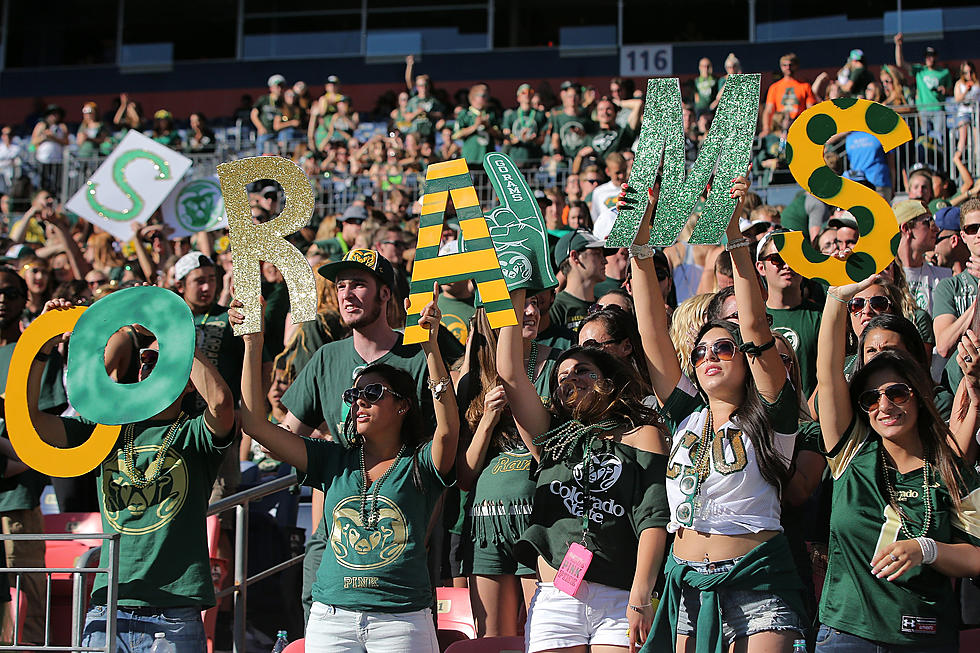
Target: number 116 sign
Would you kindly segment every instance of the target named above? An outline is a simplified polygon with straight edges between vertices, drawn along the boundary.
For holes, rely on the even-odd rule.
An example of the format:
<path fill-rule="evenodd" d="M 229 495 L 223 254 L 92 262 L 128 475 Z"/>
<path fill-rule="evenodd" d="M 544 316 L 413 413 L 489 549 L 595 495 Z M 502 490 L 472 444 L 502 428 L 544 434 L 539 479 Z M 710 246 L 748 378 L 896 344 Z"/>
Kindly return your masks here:
<path fill-rule="evenodd" d="M 626 77 L 646 77 L 669 76 L 673 74 L 672 67 L 672 45 L 668 44 L 658 45 L 622 46 L 620 53 L 620 75 Z"/>

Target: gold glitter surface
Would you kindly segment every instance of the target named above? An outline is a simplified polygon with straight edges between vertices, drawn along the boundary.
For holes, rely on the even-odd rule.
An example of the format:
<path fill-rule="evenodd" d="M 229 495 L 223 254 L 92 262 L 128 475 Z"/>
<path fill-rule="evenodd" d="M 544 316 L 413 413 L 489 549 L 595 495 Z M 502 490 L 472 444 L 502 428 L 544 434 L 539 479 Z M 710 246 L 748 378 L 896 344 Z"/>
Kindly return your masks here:
<path fill-rule="evenodd" d="M 662 160 L 663 164 L 660 197 L 651 229 L 650 245 L 661 247 L 673 245 L 714 173 L 715 180 L 700 218 L 688 242 L 699 244 L 719 242 L 737 203 L 729 194 L 732 178 L 747 171 L 758 113 L 760 75 L 729 75 L 713 122 L 695 164 L 686 176 L 681 94 L 678 78 L 649 79 L 643 119 L 636 156 L 629 180 L 627 199 L 631 207 L 620 212 L 607 241 L 609 247 L 626 247 L 633 243 L 647 205 L 647 189 L 653 187 Z"/>
<path fill-rule="evenodd" d="M 272 262 L 282 274 L 287 285 L 293 323 L 315 320 L 317 296 L 313 270 L 301 252 L 284 238 L 309 224 L 315 205 L 313 190 L 306 176 L 298 165 L 283 157 L 265 156 L 247 158 L 218 165 L 217 171 L 228 218 L 236 298 L 243 302 L 244 324 L 234 328 L 235 335 L 260 332 L 262 314 L 260 261 Z M 248 201 L 247 184 L 260 179 L 273 179 L 281 185 L 285 193 L 285 202 L 281 214 L 271 221 L 257 225 L 253 223 Z"/>

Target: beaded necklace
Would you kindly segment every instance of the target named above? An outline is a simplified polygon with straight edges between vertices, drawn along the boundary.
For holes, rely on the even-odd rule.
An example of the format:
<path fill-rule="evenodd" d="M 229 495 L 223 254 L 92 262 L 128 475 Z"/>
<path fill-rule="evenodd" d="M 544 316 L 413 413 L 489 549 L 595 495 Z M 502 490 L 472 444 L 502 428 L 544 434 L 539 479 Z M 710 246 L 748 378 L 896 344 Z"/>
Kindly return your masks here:
<path fill-rule="evenodd" d="M 931 524 L 932 510 L 931 492 L 929 486 L 929 462 L 923 458 L 923 499 L 925 507 L 925 515 L 922 527 L 919 533 L 913 534 L 907 526 L 904 511 L 898 504 L 897 493 L 894 488 L 891 479 L 888 465 L 886 463 L 884 447 L 879 447 L 879 457 L 883 475 L 885 479 L 891 505 L 896 506 L 902 530 L 910 540 L 925 536 Z"/>
<path fill-rule="evenodd" d="M 362 476 L 362 483 L 360 497 L 361 522 L 363 527 L 369 530 L 376 530 L 380 515 L 380 510 L 378 506 L 378 498 L 382 484 L 395 468 L 407 451 L 407 446 L 403 444 L 396 455 L 395 459 L 385 472 L 374 482 L 370 511 L 368 509 L 368 476 L 366 468 L 364 447 L 363 443 L 359 446 L 360 468 Z"/>
<path fill-rule="evenodd" d="M 532 340 L 531 343 L 528 361 L 526 367 L 526 372 L 529 379 L 533 384 L 536 376 L 536 372 L 538 352 L 538 344 Z"/>
<path fill-rule="evenodd" d="M 694 469 L 698 478 L 699 484 L 705 480 L 710 472 L 710 457 L 709 453 L 715 434 L 713 427 L 713 416 L 709 408 L 708 413 L 702 432 L 701 436 L 698 441 L 697 458 L 695 462 Z"/>
<path fill-rule="evenodd" d="M 134 433 L 135 425 L 131 423 L 124 428 L 124 437 L 123 460 L 124 468 L 133 486 L 142 489 L 147 487 L 158 480 L 163 470 L 163 459 L 175 440 L 177 431 L 187 419 L 187 415 L 181 412 L 176 420 L 170 427 L 161 445 L 146 470 L 146 474 L 141 470 L 137 469 L 135 465 L 137 455 L 135 449 L 135 438 Z"/>

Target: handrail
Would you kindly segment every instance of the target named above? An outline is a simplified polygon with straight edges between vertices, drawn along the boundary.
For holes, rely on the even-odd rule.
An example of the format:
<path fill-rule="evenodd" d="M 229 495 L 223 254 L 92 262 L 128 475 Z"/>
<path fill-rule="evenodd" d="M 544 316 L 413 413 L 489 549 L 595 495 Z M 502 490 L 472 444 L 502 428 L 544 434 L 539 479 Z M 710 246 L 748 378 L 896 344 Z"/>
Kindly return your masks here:
<path fill-rule="evenodd" d="M 259 499 L 296 484 L 298 480 L 296 472 L 264 483 L 221 499 L 208 506 L 207 516 L 218 514 L 241 504 Z"/>

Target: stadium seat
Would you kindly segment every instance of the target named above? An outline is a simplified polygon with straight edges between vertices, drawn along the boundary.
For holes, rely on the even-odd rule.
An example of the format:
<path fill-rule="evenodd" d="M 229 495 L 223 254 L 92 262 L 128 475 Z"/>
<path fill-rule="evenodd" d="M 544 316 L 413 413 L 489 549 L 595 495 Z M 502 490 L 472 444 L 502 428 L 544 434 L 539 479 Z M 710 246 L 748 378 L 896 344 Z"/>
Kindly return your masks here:
<path fill-rule="evenodd" d="M 524 637 L 486 637 L 484 638 L 459 641 L 450 645 L 445 651 L 445 653 L 522 653 L 524 650 Z"/>
<path fill-rule="evenodd" d="M 476 632 L 469 592 L 468 588 L 437 587 L 437 626 L 440 631 L 457 631 L 462 633 L 468 638 L 472 639 L 476 637 Z"/>
<path fill-rule="evenodd" d="M 99 534 L 103 533 L 101 514 L 97 512 L 66 512 L 68 513 L 47 514 L 43 515 L 45 533 L 53 534 L 60 533 L 83 534 Z M 97 539 L 80 539 L 75 541 L 89 548 L 101 546 L 103 540 Z M 52 547 L 56 548 L 61 544 L 74 544 L 69 542 L 48 542 L 47 547 L 50 555 Z M 56 566 L 73 566 L 74 563 L 67 565 L 53 565 Z"/>

